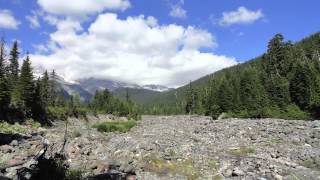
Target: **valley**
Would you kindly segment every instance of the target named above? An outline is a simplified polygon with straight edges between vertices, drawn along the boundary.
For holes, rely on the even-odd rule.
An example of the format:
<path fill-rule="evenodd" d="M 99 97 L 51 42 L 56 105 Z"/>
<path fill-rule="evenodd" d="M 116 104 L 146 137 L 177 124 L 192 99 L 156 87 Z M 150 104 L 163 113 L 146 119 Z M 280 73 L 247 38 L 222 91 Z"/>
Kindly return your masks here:
<path fill-rule="evenodd" d="M 229 1 L 161 0 L 145 1 L 123 0 L 79 0 L 75 1 L 55 0 L 0 0 L 0 180 L 241 180 L 320 180 L 320 17 L 320 0 L 300 1 L 277 1 L 267 0 Z"/>

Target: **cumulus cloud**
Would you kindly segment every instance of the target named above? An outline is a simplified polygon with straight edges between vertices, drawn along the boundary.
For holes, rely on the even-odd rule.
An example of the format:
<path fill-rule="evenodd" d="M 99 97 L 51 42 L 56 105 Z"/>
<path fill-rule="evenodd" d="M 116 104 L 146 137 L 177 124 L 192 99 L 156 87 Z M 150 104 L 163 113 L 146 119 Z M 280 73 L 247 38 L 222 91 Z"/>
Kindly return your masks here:
<path fill-rule="evenodd" d="M 264 16 L 261 9 L 260 9 L 256 11 L 251 11 L 246 8 L 242 6 L 235 11 L 225 12 L 223 12 L 223 17 L 219 20 L 219 24 L 223 26 L 227 26 L 235 24 L 249 24 L 254 22 L 260 19 Z"/>
<path fill-rule="evenodd" d="M 141 84 L 161 84 L 173 87 L 179 86 L 220 69 L 233 65 L 237 63 L 234 58 L 201 52 L 200 48 L 212 48 L 217 46 L 215 38 L 210 32 L 190 26 L 186 27 L 173 24 L 163 25 L 159 25 L 157 21 L 154 17 L 148 17 L 140 16 L 121 19 L 115 14 L 111 13 L 106 13 L 98 16 L 96 20 L 89 25 L 88 29 L 84 29 L 81 24 L 73 19 L 58 20 L 56 23 L 57 30 L 50 35 L 50 41 L 45 47 L 51 51 L 50 55 L 40 54 L 32 54 L 31 58 L 36 67 L 42 67 L 49 70 L 53 68 L 60 74 L 69 80 L 74 80 L 92 77 L 117 80 Z"/>
<path fill-rule="evenodd" d="M 29 21 L 30 25 L 31 28 L 36 29 L 34 28 L 39 28 L 40 26 L 40 25 L 39 21 L 38 16 L 34 15 L 30 16 L 26 16 L 27 21 Z"/>
<path fill-rule="evenodd" d="M 38 4 L 42 7 L 42 9 L 49 13 L 51 13 L 57 15 L 78 16 L 82 16 L 94 14 L 99 13 L 107 9 L 110 10 L 124 10 L 130 7 L 130 2 L 127 0 L 78 0 L 74 1 L 70 0 L 37 0 Z"/>
<path fill-rule="evenodd" d="M 171 16 L 177 18 L 186 18 L 187 16 L 187 11 L 181 7 L 184 5 L 184 0 L 180 0 L 179 3 L 175 4 L 176 5 L 171 5 L 171 10 L 169 14 Z"/>
<path fill-rule="evenodd" d="M 0 28 L 11 29 L 17 29 L 17 28 L 20 23 L 19 21 L 15 19 L 16 18 L 12 15 L 11 11 L 7 10 L 1 10 L 0 8 Z"/>

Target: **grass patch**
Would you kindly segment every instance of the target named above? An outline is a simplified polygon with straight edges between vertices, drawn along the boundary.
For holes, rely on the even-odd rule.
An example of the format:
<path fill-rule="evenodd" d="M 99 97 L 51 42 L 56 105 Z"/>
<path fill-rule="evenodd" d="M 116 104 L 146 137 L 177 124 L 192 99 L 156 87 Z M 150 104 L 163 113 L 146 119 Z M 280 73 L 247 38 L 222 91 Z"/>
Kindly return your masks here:
<path fill-rule="evenodd" d="M 76 138 L 81 136 L 81 132 L 79 130 L 75 129 L 72 133 L 71 136 L 72 138 Z"/>
<path fill-rule="evenodd" d="M 218 169 L 220 166 L 220 164 L 217 160 L 213 159 L 209 159 L 207 164 L 208 164 L 209 167 L 213 170 L 218 170 Z"/>
<path fill-rule="evenodd" d="M 218 174 L 219 175 L 215 175 L 213 178 L 213 180 L 223 180 L 224 178 L 222 175 Z"/>
<path fill-rule="evenodd" d="M 133 127 L 136 125 L 136 121 L 132 120 L 128 120 L 130 121 L 108 121 L 95 124 L 92 127 L 97 129 L 98 131 L 103 132 L 118 132 L 123 133 L 127 132 Z"/>
<path fill-rule="evenodd" d="M 68 180 L 82 180 L 83 178 L 83 172 L 82 170 L 68 169 L 66 173 L 66 175 L 65 179 Z"/>
<path fill-rule="evenodd" d="M 250 154 L 255 153 L 255 148 L 251 147 L 247 147 L 243 146 L 241 147 L 240 147 L 236 149 L 231 149 L 226 152 L 229 154 L 235 156 L 246 156 Z"/>
<path fill-rule="evenodd" d="M 279 138 L 274 138 L 269 141 L 270 143 L 271 144 L 276 145 L 282 143 L 282 140 Z"/>
<path fill-rule="evenodd" d="M 39 128 L 40 126 L 41 128 L 41 124 L 38 122 L 37 122 L 30 118 L 31 119 L 27 119 L 25 123 L 25 124 L 30 126 L 35 129 Z"/>
<path fill-rule="evenodd" d="M 146 167 L 148 171 L 154 172 L 160 175 L 173 174 L 178 174 L 184 176 L 189 180 L 194 180 L 199 178 L 199 175 L 197 170 L 195 169 L 193 161 L 190 159 L 186 159 L 179 161 L 169 161 L 158 158 L 150 158 L 147 162 L 147 163 Z"/>
<path fill-rule="evenodd" d="M 24 127 L 17 123 L 13 124 L 10 124 L 6 122 L 0 122 L 0 131 L 1 133 L 12 134 L 17 134 L 21 133 L 22 134 L 27 132 L 27 131 Z"/>

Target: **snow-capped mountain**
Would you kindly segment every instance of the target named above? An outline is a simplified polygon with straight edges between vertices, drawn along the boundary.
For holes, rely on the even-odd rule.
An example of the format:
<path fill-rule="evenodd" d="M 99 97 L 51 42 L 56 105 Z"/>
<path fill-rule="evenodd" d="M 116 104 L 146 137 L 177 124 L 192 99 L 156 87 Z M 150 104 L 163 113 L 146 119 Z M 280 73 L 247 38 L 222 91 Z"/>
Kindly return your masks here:
<path fill-rule="evenodd" d="M 171 90 L 173 88 L 169 88 L 165 86 L 161 85 L 145 85 L 141 87 L 143 88 L 141 89 L 145 89 L 154 91 L 163 92 Z"/>
<path fill-rule="evenodd" d="M 87 78 L 89 79 L 81 79 L 77 81 L 82 88 L 83 88 L 90 93 L 93 94 L 98 90 L 102 90 L 107 89 L 111 91 L 113 91 L 119 88 L 132 88 L 137 89 L 135 88 L 140 88 L 140 86 L 135 84 L 131 84 L 122 82 L 109 80 L 92 78 Z"/>
<path fill-rule="evenodd" d="M 172 89 L 165 86 L 159 85 L 145 85 L 141 86 L 136 84 L 110 80 L 104 79 L 90 78 L 77 80 L 75 81 L 68 81 L 61 76 L 57 74 L 56 75 L 55 79 L 59 86 L 59 90 L 64 96 L 69 97 L 74 94 L 79 94 L 82 101 L 89 100 L 94 95 L 97 90 L 102 90 L 107 89 L 110 91 L 114 92 L 120 90 L 118 91 L 123 91 L 124 88 L 134 89 L 138 91 L 141 90 L 146 90 L 152 92 L 152 91 L 157 92 L 164 92 Z M 34 69 L 34 74 L 35 78 L 42 77 L 44 70 L 39 68 L 35 68 L 37 69 Z M 140 93 L 144 92 L 146 91 L 140 91 L 142 92 Z"/>
<path fill-rule="evenodd" d="M 168 87 L 160 85 L 148 85 L 140 86 L 136 84 L 132 84 L 118 81 L 107 80 L 103 79 L 90 78 L 86 79 L 82 79 L 77 81 L 81 87 L 88 91 L 89 93 L 93 94 L 97 91 L 95 90 L 100 90 L 107 89 L 111 91 L 114 91 L 120 88 L 140 89 L 144 89 L 154 91 L 162 92 L 170 90 Z"/>

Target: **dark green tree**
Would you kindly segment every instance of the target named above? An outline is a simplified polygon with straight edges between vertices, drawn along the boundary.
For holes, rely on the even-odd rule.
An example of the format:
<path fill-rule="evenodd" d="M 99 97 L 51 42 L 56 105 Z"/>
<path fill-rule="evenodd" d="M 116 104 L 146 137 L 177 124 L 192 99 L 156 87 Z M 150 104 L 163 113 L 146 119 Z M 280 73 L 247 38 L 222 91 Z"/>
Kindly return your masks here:
<path fill-rule="evenodd" d="M 19 61 L 19 55 L 18 42 L 16 41 L 14 41 L 13 46 L 10 52 L 9 61 L 10 63 L 8 68 L 9 74 L 9 79 L 11 84 L 17 84 L 17 83 L 19 76 L 19 64 L 18 59 Z M 13 87 L 12 85 L 11 87 Z"/>
<path fill-rule="evenodd" d="M 45 102 L 42 102 L 45 100 L 41 98 L 43 97 L 42 95 L 43 91 L 42 90 L 42 82 L 40 78 L 39 77 L 35 84 L 35 87 L 33 97 L 33 102 L 31 107 L 32 115 L 33 119 L 34 119 L 41 123 L 42 124 L 46 124 L 48 119 L 47 114 L 47 107 Z"/>
<path fill-rule="evenodd" d="M 240 87 L 240 96 L 242 104 L 242 108 L 249 111 L 258 111 L 262 109 L 263 107 L 267 106 L 267 96 L 264 88 L 259 78 L 258 74 L 256 70 L 252 68 L 249 68 L 243 72 L 241 76 Z"/>
<path fill-rule="evenodd" d="M 58 77 L 55 71 L 56 70 L 52 70 L 49 77 L 49 86 L 48 91 L 49 89 L 48 101 L 48 105 L 53 106 L 57 105 L 57 103 L 60 104 L 60 105 L 65 103 L 64 101 L 64 97 L 62 97 L 62 93 L 60 92 L 59 94 L 59 88 L 58 83 L 57 81 Z"/>
<path fill-rule="evenodd" d="M 196 91 L 192 86 L 191 81 L 189 85 L 189 86 L 186 92 L 186 113 L 192 114 L 195 113 L 197 99 L 198 95 Z"/>
<path fill-rule="evenodd" d="M 222 111 L 225 112 L 232 111 L 233 109 L 234 102 L 233 100 L 234 96 L 233 94 L 234 90 L 233 90 L 231 85 L 228 80 L 226 80 L 224 79 L 221 83 L 218 93 L 218 103 Z"/>
<path fill-rule="evenodd" d="M 54 101 L 50 98 L 52 98 L 50 92 L 51 94 L 50 89 L 51 91 L 49 76 L 47 71 L 46 70 L 42 77 L 40 81 L 40 86 L 39 91 L 40 89 L 40 94 L 42 106 L 43 107 L 46 109 L 49 105 L 51 101 L 51 104 L 53 104 L 52 101 Z"/>
<path fill-rule="evenodd" d="M 34 87 L 34 80 L 31 65 L 30 60 L 28 54 L 25 60 L 24 60 L 21 68 L 21 72 L 19 80 L 19 90 L 21 95 L 20 99 L 21 98 L 23 105 L 23 110 L 26 116 L 27 117 L 31 117 L 32 113 L 33 98 L 35 88 Z"/>
<path fill-rule="evenodd" d="M 305 110 L 309 107 L 311 101 L 312 89 L 312 77 L 311 72 L 307 65 L 303 64 L 300 64 L 297 69 L 294 76 L 291 81 L 290 84 L 290 93 L 292 101 L 302 109 Z"/>
<path fill-rule="evenodd" d="M 284 45 L 285 43 L 283 42 L 284 38 L 282 34 L 276 34 L 270 41 L 268 45 L 268 49 L 267 54 L 265 57 L 264 64 L 266 71 L 273 75 L 277 75 L 278 76 L 283 75 L 283 70 L 286 65 L 285 62 L 285 50 Z"/>
<path fill-rule="evenodd" d="M 9 107 L 10 101 L 10 94 L 8 81 L 6 75 L 5 56 L 5 42 L 3 38 L 0 43 L 0 119 L 7 119 L 7 115 Z"/>

